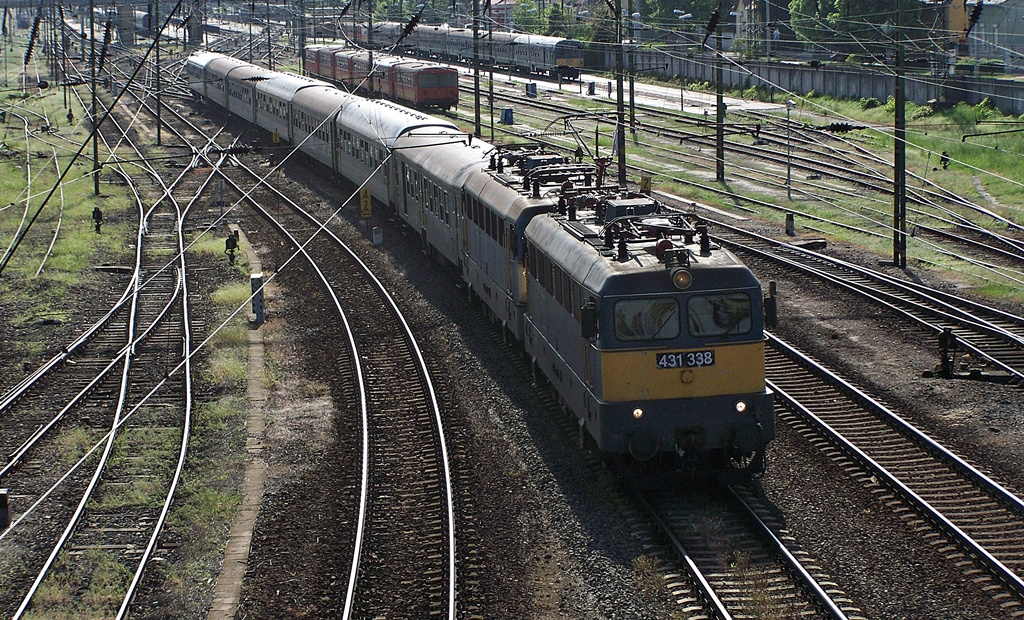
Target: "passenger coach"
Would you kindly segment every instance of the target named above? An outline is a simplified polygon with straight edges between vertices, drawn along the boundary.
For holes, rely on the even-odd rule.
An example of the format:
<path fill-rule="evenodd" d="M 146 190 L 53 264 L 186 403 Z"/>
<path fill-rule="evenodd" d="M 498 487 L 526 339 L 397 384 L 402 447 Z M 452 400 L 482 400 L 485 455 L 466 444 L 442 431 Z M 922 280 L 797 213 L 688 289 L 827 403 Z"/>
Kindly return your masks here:
<path fill-rule="evenodd" d="M 333 46 L 311 46 L 306 48 L 304 65 L 307 72 L 317 77 L 345 87 L 413 106 L 447 109 L 458 105 L 459 97 L 458 73 L 456 69 L 435 63 L 359 49 L 341 48 Z"/>

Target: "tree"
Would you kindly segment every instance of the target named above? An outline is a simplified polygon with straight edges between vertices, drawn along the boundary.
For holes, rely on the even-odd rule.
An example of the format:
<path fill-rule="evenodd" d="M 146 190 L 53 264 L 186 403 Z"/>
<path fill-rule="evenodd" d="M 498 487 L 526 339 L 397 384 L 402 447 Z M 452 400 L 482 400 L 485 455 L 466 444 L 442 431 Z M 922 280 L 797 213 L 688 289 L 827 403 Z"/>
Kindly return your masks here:
<path fill-rule="evenodd" d="M 563 11 L 562 5 L 556 4 L 552 4 L 548 11 L 546 16 L 547 26 L 545 33 L 550 36 L 555 36 L 564 37 L 569 34 L 570 26 L 567 16 Z"/>
<path fill-rule="evenodd" d="M 679 30 L 681 22 L 674 10 L 679 10 L 692 15 L 687 24 L 702 25 L 706 23 L 711 14 L 719 5 L 719 0 L 634 0 L 634 10 L 639 12 L 653 23 L 660 23 L 672 30 Z M 730 0 L 723 4 L 723 10 L 727 14 L 732 8 L 734 1 Z M 627 7 L 626 0 L 623 0 L 623 8 Z"/>
<path fill-rule="evenodd" d="M 790 0 L 791 26 L 797 36 L 808 41 L 825 45 L 830 49 L 849 52 L 876 51 L 891 47 L 894 36 L 893 28 L 897 20 L 897 4 L 891 0 Z M 903 26 L 913 27 L 920 25 L 920 3 L 916 0 L 897 0 L 903 11 Z"/>
<path fill-rule="evenodd" d="M 517 31 L 541 34 L 545 28 L 544 20 L 544 16 L 540 14 L 537 6 L 533 0 L 518 0 L 512 14 L 512 19 L 513 29 Z"/>

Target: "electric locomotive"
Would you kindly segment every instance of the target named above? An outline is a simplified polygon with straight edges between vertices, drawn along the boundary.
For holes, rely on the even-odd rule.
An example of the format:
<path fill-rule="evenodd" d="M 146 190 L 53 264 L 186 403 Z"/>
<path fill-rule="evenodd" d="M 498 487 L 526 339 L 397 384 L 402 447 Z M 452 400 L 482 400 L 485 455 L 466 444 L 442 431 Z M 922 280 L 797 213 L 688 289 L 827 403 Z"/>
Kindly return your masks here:
<path fill-rule="evenodd" d="M 270 71 L 218 54 L 196 53 L 187 62 L 192 92 L 274 133 L 355 184 L 368 186 L 374 199 L 417 233 L 427 254 L 439 262 L 451 264 L 491 317 L 517 340 L 579 421 L 581 436 L 590 436 L 602 452 L 628 462 L 680 462 L 692 471 L 737 466 L 756 473 L 764 469 L 764 450 L 775 435 L 771 393 L 765 386 L 762 302 L 759 282 L 734 255 L 712 244 L 705 225 L 690 214 L 674 213 L 650 198 L 603 185 L 607 159 L 589 163 L 522 147 L 502 148 L 468 137 L 453 124 L 389 102 L 364 99 L 312 79 Z"/>
<path fill-rule="evenodd" d="M 762 298 L 759 281 L 731 252 L 711 243 L 706 225 L 693 215 L 667 211 L 648 196 L 600 193 L 586 188 L 560 196 L 558 214 L 534 218 L 526 229 L 528 293 L 524 346 L 536 365 L 550 381 L 566 407 L 576 413 L 581 431 L 592 437 L 601 451 L 645 462 L 657 459 L 700 471 L 737 466 L 757 474 L 764 471 L 764 449 L 774 437 L 773 395 L 765 386 Z"/>

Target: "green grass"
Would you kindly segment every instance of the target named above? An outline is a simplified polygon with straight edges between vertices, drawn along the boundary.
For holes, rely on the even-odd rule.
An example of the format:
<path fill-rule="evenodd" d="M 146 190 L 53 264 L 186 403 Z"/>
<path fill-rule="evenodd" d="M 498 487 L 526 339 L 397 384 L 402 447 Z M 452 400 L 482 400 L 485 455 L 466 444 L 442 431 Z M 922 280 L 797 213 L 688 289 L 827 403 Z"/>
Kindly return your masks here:
<path fill-rule="evenodd" d="M 102 439 L 103 435 L 102 431 L 89 431 L 80 426 L 64 429 L 59 432 L 56 443 L 61 449 L 65 465 L 70 466 L 78 461 Z"/>
<path fill-rule="evenodd" d="M 240 282 L 222 286 L 211 294 L 211 301 L 224 309 L 228 309 L 232 310 L 243 304 L 251 295 L 251 286 L 249 282 Z"/>
<path fill-rule="evenodd" d="M 49 577 L 43 583 L 30 611 L 24 617 L 39 620 L 63 620 L 112 617 L 116 614 L 124 593 L 132 577 L 131 572 L 118 559 L 115 553 L 103 550 L 92 549 L 79 553 L 61 553 Z"/>
<path fill-rule="evenodd" d="M 78 300 L 99 290 L 109 290 L 110 275 L 94 272 L 91 267 L 105 263 L 130 262 L 136 217 L 122 188 L 101 183 L 102 198 L 94 196 L 91 178 L 87 176 L 92 164 L 83 156 L 66 175 L 63 183 L 44 206 L 43 201 L 51 193 L 58 178 L 52 145 L 57 149 L 57 163 L 62 171 L 69 165 L 77 143 L 85 137 L 84 129 L 69 127 L 61 89 L 55 88 L 40 92 L 31 87 L 25 98 L 17 88 L 17 74 L 21 69 L 20 63 L 8 64 L 8 96 L 0 100 L 0 108 L 7 111 L 6 123 L 0 125 L 0 238 L 7 240 L 0 250 L 6 252 L 12 240 L 20 236 L 18 248 L 10 255 L 0 278 L 0 293 L 11 321 L 18 327 L 30 326 L 14 347 L 16 355 L 2 362 L 16 368 L 24 359 L 33 364 L 52 353 L 53 339 L 49 337 L 58 327 L 35 327 L 36 320 L 44 318 L 70 322 L 89 307 Z M 95 234 L 91 213 L 97 204 L 103 211 L 107 222 L 101 235 Z M 24 124 L 16 115 L 25 116 L 35 135 L 26 143 Z M 23 55 L 25 39 L 18 39 L 11 54 Z M 45 135 L 39 129 L 47 122 L 57 130 Z M 76 121 L 83 116 L 79 105 L 73 104 Z M 57 230 L 53 252 L 45 256 Z M 30 230 L 24 227 L 34 217 Z M 31 187 L 25 185 L 31 175 Z"/>
<path fill-rule="evenodd" d="M 206 381 L 217 387 L 223 389 L 243 386 L 246 380 L 247 374 L 246 362 L 237 358 L 231 351 L 215 351 L 209 356 L 203 376 Z"/>

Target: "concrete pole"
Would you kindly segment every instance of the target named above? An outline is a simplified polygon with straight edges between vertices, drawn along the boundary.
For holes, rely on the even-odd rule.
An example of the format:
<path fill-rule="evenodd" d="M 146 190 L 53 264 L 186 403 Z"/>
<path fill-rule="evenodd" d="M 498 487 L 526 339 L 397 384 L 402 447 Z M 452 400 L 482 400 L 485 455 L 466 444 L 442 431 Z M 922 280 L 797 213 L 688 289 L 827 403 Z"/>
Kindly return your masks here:
<path fill-rule="evenodd" d="M 626 150 L 625 129 L 625 118 L 624 85 L 623 79 L 624 65 L 622 37 L 622 11 L 621 0 L 616 0 L 615 4 L 616 20 L 616 53 L 615 68 L 617 91 L 617 123 L 615 136 L 617 153 L 618 169 L 618 184 L 624 188 L 627 184 L 625 148 Z"/>

